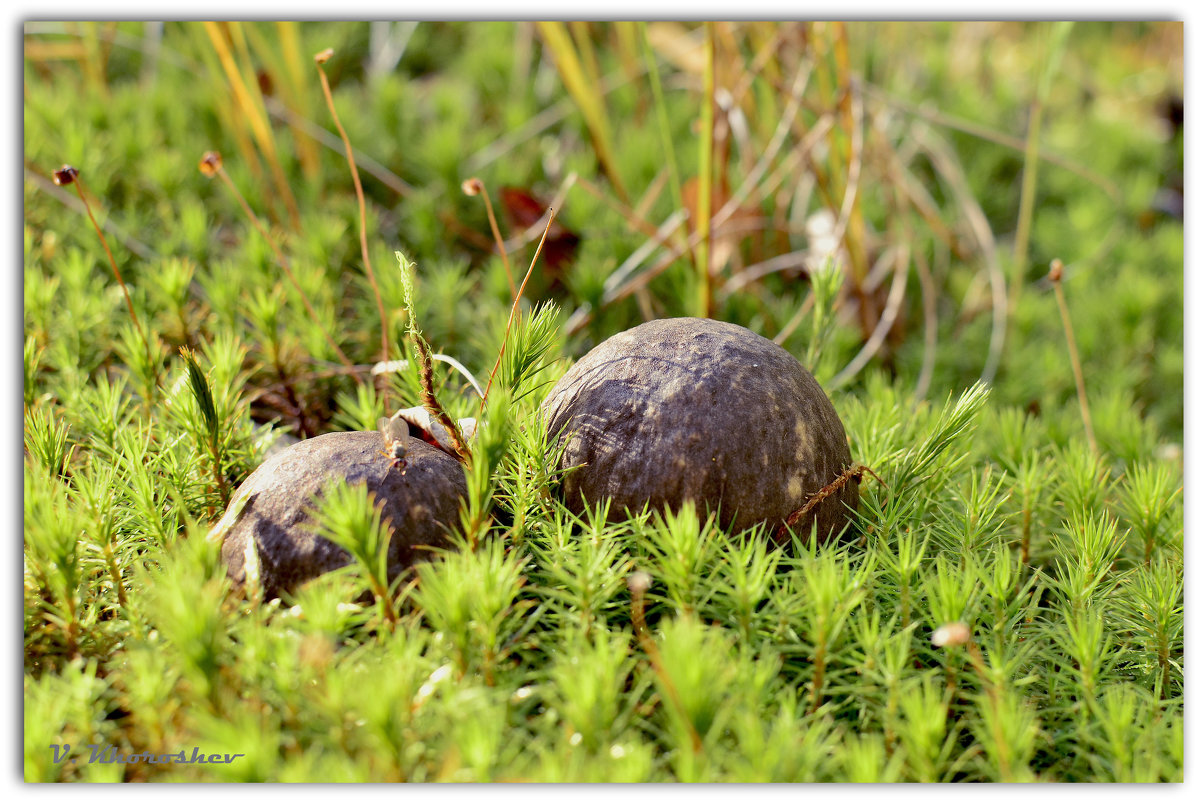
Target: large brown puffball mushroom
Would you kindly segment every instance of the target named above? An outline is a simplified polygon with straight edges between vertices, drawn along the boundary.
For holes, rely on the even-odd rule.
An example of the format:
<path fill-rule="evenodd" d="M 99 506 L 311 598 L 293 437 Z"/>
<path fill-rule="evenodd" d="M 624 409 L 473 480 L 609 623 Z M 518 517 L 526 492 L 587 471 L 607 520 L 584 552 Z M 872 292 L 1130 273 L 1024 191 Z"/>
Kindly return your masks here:
<path fill-rule="evenodd" d="M 611 499 L 614 514 L 679 507 L 688 499 L 716 511 L 722 526 L 733 533 L 763 522 L 776 537 L 785 535 L 784 522 L 852 467 L 844 427 L 827 396 L 810 373 L 786 350 L 741 326 L 707 319 L 680 318 L 650 321 L 605 340 L 574 364 L 550 392 L 543 406 L 551 436 L 565 437 L 562 467 L 570 469 L 563 482 L 564 503 L 577 514 L 585 503 Z M 806 542 L 814 524 L 820 541 L 844 531 L 858 502 L 858 481 L 848 479 L 790 525 Z"/>
<path fill-rule="evenodd" d="M 378 432 L 332 432 L 302 441 L 270 457 L 241 485 L 231 500 L 227 514 L 213 530 L 213 538 L 223 538 L 221 554 L 234 585 L 258 584 L 267 598 L 294 591 L 307 580 L 350 563 L 349 554 L 312 530 L 310 512 L 329 480 L 365 484 L 381 504 L 383 523 L 393 529 L 388 552 L 389 580 L 394 580 L 402 570 L 433 555 L 432 549 L 447 546 L 449 531 L 458 519 L 459 501 L 466 491 L 463 467 L 454 457 L 412 436 L 406 440 L 405 466 L 384 453 L 383 435 Z"/>

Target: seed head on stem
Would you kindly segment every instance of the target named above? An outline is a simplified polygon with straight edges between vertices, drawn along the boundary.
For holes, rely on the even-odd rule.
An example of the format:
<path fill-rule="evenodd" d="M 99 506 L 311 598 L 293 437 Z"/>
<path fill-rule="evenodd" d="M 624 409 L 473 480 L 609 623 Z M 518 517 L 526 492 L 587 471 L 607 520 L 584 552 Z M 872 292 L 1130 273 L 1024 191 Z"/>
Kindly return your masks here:
<path fill-rule="evenodd" d="M 1080 357 L 1074 334 L 1068 307 L 1062 287 L 1064 268 L 1061 259 L 1054 259 L 1051 263 L 1048 277 L 1053 286 L 1066 337 L 1068 350 L 1074 375 L 1082 419 L 1091 450 L 1097 454 L 1099 449 L 1092 424 Z"/>
<path fill-rule="evenodd" d="M 148 394 L 153 394 L 157 381 L 157 370 L 152 354 L 150 340 L 142 326 L 132 303 L 131 296 L 105 237 L 93 213 L 85 192 L 79 171 L 71 165 L 65 164 L 53 173 L 53 180 L 58 186 L 74 185 L 107 256 L 112 270 L 122 290 L 133 323 L 144 344 L 147 368 L 154 372 L 153 380 L 149 384 Z"/>
<path fill-rule="evenodd" d="M 337 344 L 323 324 L 291 269 L 288 260 L 274 240 L 270 237 L 264 227 L 234 183 L 223 168 L 223 159 L 218 151 L 209 151 L 204 153 L 198 165 L 201 174 L 208 178 L 219 177 L 236 199 L 256 230 L 269 245 L 275 257 L 299 295 L 308 313 L 340 360 L 346 367 L 351 368 L 351 373 L 360 384 L 362 380 L 353 364 Z"/>
<path fill-rule="evenodd" d="M 72 166 L 65 164 L 53 173 L 54 182 L 59 186 L 74 185 L 105 251 L 115 276 L 123 292 L 132 319 L 140 335 L 145 339 L 145 335 L 131 300 L 130 294 L 106 240 L 95 218 L 83 187 L 83 183 L 78 170 Z"/>
<path fill-rule="evenodd" d="M 471 177 L 462 183 L 462 191 L 468 196 L 482 195 L 491 229 L 505 270 L 510 289 L 510 293 L 514 300 L 517 296 L 517 291 L 503 238 L 499 230 L 492 204 L 485 186 L 482 180 L 476 177 Z"/>

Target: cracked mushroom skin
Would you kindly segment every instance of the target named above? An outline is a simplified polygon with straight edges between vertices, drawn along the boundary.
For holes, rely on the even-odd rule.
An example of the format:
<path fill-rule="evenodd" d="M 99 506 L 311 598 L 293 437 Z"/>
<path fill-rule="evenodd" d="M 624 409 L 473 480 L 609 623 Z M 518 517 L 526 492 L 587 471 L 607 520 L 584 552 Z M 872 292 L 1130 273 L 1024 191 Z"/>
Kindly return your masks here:
<path fill-rule="evenodd" d="M 785 520 L 852 465 L 843 425 L 827 396 L 809 372 L 786 350 L 741 326 L 707 319 L 677 318 L 651 321 L 607 339 L 574 364 L 550 392 L 542 407 L 552 437 L 566 437 L 562 466 L 570 470 L 563 482 L 564 503 L 577 514 L 585 502 L 611 499 L 614 514 L 679 507 L 686 499 L 719 511 L 721 528 L 736 533 L 763 522 L 778 537 Z M 793 528 L 807 542 L 814 522 L 821 542 L 844 531 L 858 502 L 858 481 L 850 480 L 794 523 Z"/>
<path fill-rule="evenodd" d="M 382 521 L 393 530 L 388 551 L 389 582 L 403 570 L 434 555 L 432 549 L 449 545 L 449 529 L 457 522 L 460 498 L 467 492 L 461 463 L 439 449 L 412 438 L 407 441 L 406 468 L 395 464 L 383 451 L 383 436 L 377 432 L 331 432 L 300 442 L 269 458 L 240 486 L 212 536 L 223 539 L 220 553 L 235 586 L 245 586 L 248 573 L 257 575 L 256 580 L 267 599 L 295 591 L 305 581 L 348 564 L 351 558 L 343 549 L 312 531 L 310 514 L 315 498 L 330 480 L 365 484 L 382 504 Z"/>

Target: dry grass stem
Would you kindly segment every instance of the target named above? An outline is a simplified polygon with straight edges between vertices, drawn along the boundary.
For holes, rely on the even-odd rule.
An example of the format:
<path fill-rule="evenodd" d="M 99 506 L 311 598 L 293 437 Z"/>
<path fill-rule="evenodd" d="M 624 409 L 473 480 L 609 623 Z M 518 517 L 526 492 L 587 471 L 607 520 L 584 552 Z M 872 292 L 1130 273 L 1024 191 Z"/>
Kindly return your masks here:
<path fill-rule="evenodd" d="M 358 203 L 359 217 L 359 236 L 364 265 L 375 298 L 380 322 L 382 361 L 390 360 L 388 320 L 377 280 L 371 264 L 366 233 L 366 209 L 364 193 L 355 160 L 352 145 L 336 111 L 330 86 L 323 65 L 332 53 L 329 49 L 320 53 L 314 58 L 318 71 L 323 93 L 333 120 L 345 147 L 345 154 L 353 182 Z M 385 412 L 390 412 L 389 403 L 389 384 L 384 381 L 381 392 Z"/>
<path fill-rule="evenodd" d="M 505 272 L 507 280 L 509 284 L 511 297 L 515 299 L 517 290 L 511 268 L 507 250 L 503 237 L 500 232 L 489 193 L 483 181 L 475 176 L 462 183 L 463 192 L 469 196 L 482 195 L 489 223 Z"/>
<path fill-rule="evenodd" d="M 936 126 L 951 129 L 1012 150 L 1024 151 L 1026 144 L 1023 139 L 938 110 L 926 104 L 918 104 L 906 101 L 890 93 L 881 87 L 864 81 L 860 86 L 869 94 L 889 107 Z M 1108 178 L 1093 171 L 1084 165 L 1050 151 L 1041 150 L 1039 156 L 1040 160 L 1071 172 L 1098 187 L 1115 202 L 1122 195 L 1117 185 Z"/>
<path fill-rule="evenodd" d="M 1099 448 L 1092 424 L 1079 351 L 1075 339 L 1068 307 L 1061 284 L 1063 269 L 1063 265 L 1060 259 L 1053 259 L 1048 277 L 1053 286 L 1065 332 L 1070 360 L 1074 374 L 1081 415 L 1089 445 L 1094 453 L 1099 454 Z"/>
<path fill-rule="evenodd" d="M 1005 341 L 1008 315 L 1007 289 L 994 236 L 984 212 L 969 188 L 965 173 L 953 152 L 940 136 L 926 126 L 920 126 L 913 131 L 936 170 L 948 184 L 974 236 L 987 270 L 991 287 L 992 329 L 988 353 L 981 377 L 983 383 L 992 384 L 998 370 Z"/>
<path fill-rule="evenodd" d="M 857 375 L 874 357 L 878 352 L 898 317 L 902 301 L 906 291 L 907 276 L 911 265 L 911 251 L 909 242 L 905 239 L 900 239 L 894 257 L 899 265 L 898 271 L 893 273 L 891 285 L 886 304 L 878 322 L 867 341 L 855 357 L 830 382 L 830 388 L 840 387 Z"/>
<path fill-rule="evenodd" d="M 282 250 L 269 234 L 242 194 L 223 168 L 219 154 L 211 152 L 202 157 L 201 168 L 203 172 L 219 176 L 223 183 L 233 195 L 256 230 L 271 249 L 277 261 L 299 296 L 307 312 L 339 359 L 360 384 L 363 380 L 357 373 L 353 363 L 338 345 L 320 319 L 306 294 L 292 271 L 288 260 Z"/>
<path fill-rule="evenodd" d="M 532 259 L 525 276 L 513 301 L 505 331 L 495 363 L 489 374 L 488 381 L 480 403 L 480 420 L 495 375 L 501 363 L 512 326 L 518 312 L 520 299 L 541 253 L 555 215 L 554 210 L 551 206 L 548 210 L 548 220 L 537 249 Z"/>
<path fill-rule="evenodd" d="M 935 362 L 938 335 L 936 304 L 937 300 L 936 287 L 931 271 L 922 253 L 916 252 L 914 256 L 917 275 L 921 286 L 921 297 L 923 304 L 924 328 L 924 349 L 920 371 L 914 391 L 914 397 L 919 401 L 925 398 L 930 388 Z"/>
<path fill-rule="evenodd" d="M 88 217 L 102 245 L 114 274 L 123 293 L 126 304 L 132 320 L 139 334 L 145 342 L 147 347 L 147 357 L 149 353 L 149 343 L 144 330 L 134 308 L 129 291 L 101 228 L 97 222 L 86 195 L 81 177 L 77 169 L 68 165 L 64 166 L 54 173 L 54 180 L 60 185 L 73 184 L 82 203 Z"/>

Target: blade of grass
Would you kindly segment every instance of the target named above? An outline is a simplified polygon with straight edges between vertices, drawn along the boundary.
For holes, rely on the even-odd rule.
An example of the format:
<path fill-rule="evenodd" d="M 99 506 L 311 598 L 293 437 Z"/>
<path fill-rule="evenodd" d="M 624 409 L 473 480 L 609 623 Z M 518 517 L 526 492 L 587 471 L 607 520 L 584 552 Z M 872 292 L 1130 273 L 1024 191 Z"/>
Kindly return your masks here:
<path fill-rule="evenodd" d="M 286 171 L 283 166 L 275 140 L 274 130 L 270 124 L 262 88 L 257 76 L 257 63 L 263 59 L 264 55 L 252 54 L 246 40 L 246 29 L 253 28 L 254 23 L 233 22 L 229 24 L 230 37 L 237 54 L 240 80 L 247 90 L 245 97 L 252 105 L 246 111 L 252 114 L 252 122 L 272 175 L 275 190 L 282 199 L 293 230 L 300 230 L 299 208 L 290 187 Z"/>
<path fill-rule="evenodd" d="M 1033 212 L 1035 207 L 1041 134 L 1044 110 L 1049 91 L 1060 65 L 1065 48 L 1065 42 L 1073 23 L 1068 20 L 1054 23 L 1049 35 L 1048 51 L 1041 69 L 1035 97 L 1030 107 L 1028 128 L 1025 140 L 1025 163 L 1022 179 L 1020 202 L 1013 248 L 1011 285 L 1008 314 L 1014 313 L 1021 294 L 1028 257 Z"/>
<path fill-rule="evenodd" d="M 203 25 L 225 75 L 240 113 L 239 118 L 248 125 L 272 173 L 275 191 L 283 201 L 294 231 L 299 229 L 299 212 L 279 158 L 257 81 L 247 81 L 230 45 L 236 48 L 246 64 L 251 60 L 239 23 L 228 23 L 222 30 L 222 23 L 206 21 Z M 228 32 L 229 39 L 224 35 L 223 30 Z"/>
<path fill-rule="evenodd" d="M 274 98 L 262 97 L 264 111 L 274 117 L 269 100 L 273 99 L 279 104 L 293 112 L 292 119 L 310 119 L 313 115 L 313 105 L 310 92 L 308 92 L 298 23 L 294 21 L 274 22 L 275 37 L 269 36 L 257 24 L 245 27 L 245 35 L 253 46 L 253 54 L 265 62 L 267 71 L 275 81 Z M 306 180 L 317 185 L 322 181 L 318 142 L 289 120 L 294 134 L 293 139 L 300 166 Z"/>
<path fill-rule="evenodd" d="M 586 75 L 577 50 L 564 24 L 560 22 L 538 21 L 537 26 L 544 42 L 552 54 L 560 76 L 568 92 L 573 98 L 583 116 L 601 167 L 622 200 L 628 203 L 628 194 L 621 179 L 613 155 L 609 126 L 605 106 L 598 82 L 590 82 Z"/>
<path fill-rule="evenodd" d="M 711 251 L 714 126 L 715 122 L 715 39 L 712 22 L 704 22 L 704 52 L 703 95 L 701 106 L 700 134 L 698 157 L 698 194 L 694 226 L 699 240 L 695 248 L 695 265 L 698 288 L 696 316 L 709 318 L 712 306 L 710 265 Z"/>

